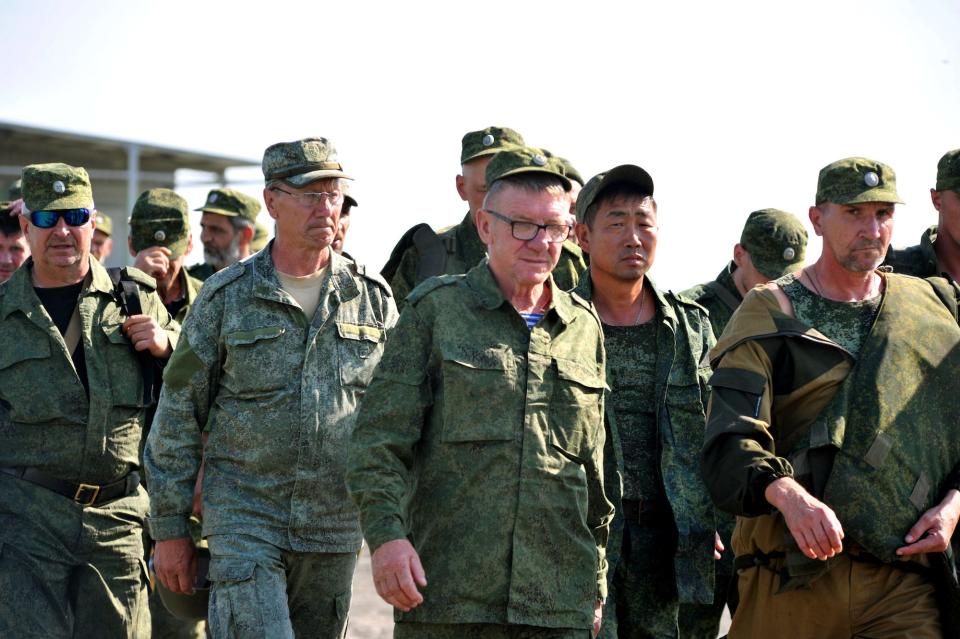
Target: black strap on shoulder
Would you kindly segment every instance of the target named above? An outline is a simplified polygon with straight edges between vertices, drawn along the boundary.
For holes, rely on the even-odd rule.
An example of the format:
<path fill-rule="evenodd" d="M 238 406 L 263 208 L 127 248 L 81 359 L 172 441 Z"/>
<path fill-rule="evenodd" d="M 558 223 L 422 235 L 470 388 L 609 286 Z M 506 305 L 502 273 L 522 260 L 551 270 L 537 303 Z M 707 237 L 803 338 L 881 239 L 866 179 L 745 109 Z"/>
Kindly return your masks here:
<path fill-rule="evenodd" d="M 126 316 L 141 315 L 143 311 L 139 295 L 139 286 L 129 275 L 126 268 L 114 268 L 106 269 L 114 286 L 114 297 Z M 139 362 L 143 379 L 144 399 L 146 404 L 153 404 L 157 399 L 155 391 L 155 380 L 156 360 L 148 350 L 137 351 L 130 346 Z"/>
<path fill-rule="evenodd" d="M 448 249 L 447 245 L 430 226 L 424 224 L 417 229 L 412 238 L 420 257 L 416 278 L 417 285 L 430 277 L 445 274 L 448 255 Z"/>
<path fill-rule="evenodd" d="M 706 284 L 706 288 L 713 292 L 731 311 L 735 311 L 738 307 L 740 303 L 732 293 L 725 287 L 716 281 L 712 281 Z"/>
<path fill-rule="evenodd" d="M 960 320 L 960 310 L 958 310 L 958 300 L 960 300 L 960 287 L 956 282 L 943 277 L 932 277 L 925 278 L 937 296 L 951 314 L 955 321 Z"/>
<path fill-rule="evenodd" d="M 428 224 L 419 224 L 407 230 L 397 243 L 391 253 L 386 263 L 379 274 L 390 284 L 396 274 L 403 256 L 407 249 L 414 245 L 413 236 L 420 228 L 425 227 L 429 228 Z"/>

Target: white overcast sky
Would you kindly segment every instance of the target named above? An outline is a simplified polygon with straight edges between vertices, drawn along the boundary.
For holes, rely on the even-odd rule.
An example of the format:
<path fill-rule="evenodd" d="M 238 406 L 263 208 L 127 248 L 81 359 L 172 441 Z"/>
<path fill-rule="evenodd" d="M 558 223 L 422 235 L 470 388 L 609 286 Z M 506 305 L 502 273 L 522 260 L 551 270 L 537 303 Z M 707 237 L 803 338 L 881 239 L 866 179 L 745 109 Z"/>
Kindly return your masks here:
<path fill-rule="evenodd" d="M 661 286 L 679 289 L 713 277 L 728 260 L 748 212 L 763 207 L 783 208 L 806 220 L 820 167 L 843 156 L 864 155 L 890 164 L 897 171 L 900 194 L 908 205 L 899 208 L 895 244 L 912 244 L 936 217 L 928 198 L 941 153 L 960 146 L 960 8 L 956 0 L 653 2 L 476 1 L 472 2 L 186 2 L 5 0 L 0 6 L 7 59 L 1 120 L 260 160 L 264 148 L 274 142 L 321 134 L 335 141 L 346 169 L 356 177 L 357 210 L 346 248 L 361 260 L 379 269 L 402 231 L 423 220 L 438 228 L 459 221 L 465 211 L 454 190 L 462 133 L 490 125 L 512 126 L 531 143 L 569 158 L 585 176 L 628 162 L 643 165 L 654 177 L 662 229 L 654 275 Z M 194 207 L 202 203 L 204 191 L 183 191 Z"/>

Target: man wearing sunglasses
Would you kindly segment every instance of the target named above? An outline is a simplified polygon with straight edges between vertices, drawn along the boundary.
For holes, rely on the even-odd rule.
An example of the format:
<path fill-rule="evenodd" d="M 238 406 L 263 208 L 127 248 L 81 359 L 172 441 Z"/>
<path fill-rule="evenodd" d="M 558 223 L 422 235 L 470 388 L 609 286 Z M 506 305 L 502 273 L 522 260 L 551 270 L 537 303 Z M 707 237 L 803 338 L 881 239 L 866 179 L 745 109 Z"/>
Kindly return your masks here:
<path fill-rule="evenodd" d="M 605 498 L 602 478 L 604 355 L 599 321 L 582 299 L 558 289 L 552 274 L 570 230 L 569 181 L 559 164 L 540 150 L 523 147 L 499 152 L 488 164 L 485 178 L 490 187 L 477 214 L 477 230 L 489 256 L 465 275 L 446 275 L 421 284 L 410 296 L 360 411 L 349 460 L 348 485 L 361 513 L 364 533 L 372 552 L 373 576 L 378 594 L 397 609 L 396 638 L 505 637 L 586 637 L 598 622 L 606 587 L 604 548 L 612 507 Z"/>
<path fill-rule="evenodd" d="M 321 137 L 268 146 L 263 161 L 267 210 L 276 223 L 276 238 L 254 257 L 226 268 L 206 281 L 185 322 L 183 338 L 164 375 L 164 390 L 144 454 L 151 495 L 151 535 L 157 542 L 153 561 L 159 579 L 174 593 L 191 592 L 196 570 L 194 546 L 188 535 L 195 480 L 204 454 L 202 498 L 203 530 L 211 554 L 209 625 L 213 637 L 341 637 L 347 622 L 353 573 L 362 539 L 357 511 L 347 495 L 344 477 L 347 448 L 357 409 L 397 315 L 388 286 L 381 278 L 331 250 L 343 200 L 344 173 L 331 142 Z M 210 436 L 202 451 L 202 433 Z"/>
<path fill-rule="evenodd" d="M 188 273 L 194 278 L 204 281 L 214 273 L 224 269 L 252 254 L 252 245 L 256 231 L 255 225 L 257 217 L 261 210 L 261 204 L 257 199 L 234 189 L 224 187 L 214 189 L 209 192 L 203 206 L 197 209 L 202 212 L 200 240 L 204 248 L 204 262 L 188 268 Z"/>
<path fill-rule="evenodd" d="M 131 316 L 128 311 L 129 297 L 117 295 L 110 273 L 89 254 L 94 227 L 92 190 L 86 170 L 62 164 L 43 164 L 24 167 L 22 179 L 24 209 L 19 221 L 33 255 L 0 289 L 0 592 L 0 637 L 55 636 L 142 637 L 150 630 L 141 528 L 148 508 L 138 471 L 141 433 L 152 395 L 147 393 L 138 352 L 147 351 L 157 360 L 166 360 L 177 341 L 180 326 L 170 318 L 154 290 L 154 280 L 135 269 L 128 269 L 126 282 L 132 282 L 143 313 Z"/>

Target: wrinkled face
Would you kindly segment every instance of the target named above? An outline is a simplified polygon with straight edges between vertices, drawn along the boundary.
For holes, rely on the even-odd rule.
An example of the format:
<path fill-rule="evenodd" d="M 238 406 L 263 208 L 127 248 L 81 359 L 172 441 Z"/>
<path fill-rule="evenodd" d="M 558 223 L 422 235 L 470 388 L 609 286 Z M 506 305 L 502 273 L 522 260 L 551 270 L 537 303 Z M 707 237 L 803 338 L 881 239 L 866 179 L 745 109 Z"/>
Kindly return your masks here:
<path fill-rule="evenodd" d="M 323 179 L 300 188 L 295 188 L 286 184 L 263 191 L 269 214 L 276 220 L 276 236 L 282 244 L 310 249 L 321 249 L 332 245 L 339 228 L 340 213 L 343 202 L 343 195 L 338 179 Z M 315 197 L 310 194 L 327 194 L 324 196 Z"/>
<path fill-rule="evenodd" d="M 92 237 L 90 253 L 97 259 L 102 262 L 109 256 L 112 250 L 112 238 L 108 235 L 99 230 L 95 230 Z"/>
<path fill-rule="evenodd" d="M 62 217 L 57 220 L 57 224 L 51 228 L 39 228 L 30 223 L 28 216 L 21 216 L 20 222 L 36 267 L 49 274 L 78 267 L 84 268 L 90 254 L 95 225 L 95 221 L 93 216 L 82 226 L 68 226 Z"/>
<path fill-rule="evenodd" d="M 651 197 L 620 197 L 600 203 L 591 225 L 577 224 L 577 233 L 581 247 L 590 254 L 590 268 L 592 272 L 623 281 L 636 281 L 645 275 L 654 262 L 658 237 L 656 205 Z"/>
<path fill-rule="evenodd" d="M 240 259 L 240 248 L 241 232 L 234 227 L 228 216 L 210 212 L 203 212 L 201 220 L 201 242 L 204 248 L 204 260 L 218 270 L 231 265 Z"/>
<path fill-rule="evenodd" d="M 932 191 L 933 204 L 939 213 L 937 241 L 939 242 L 941 237 L 949 238 L 954 243 L 960 246 L 960 195 L 956 191 Z"/>
<path fill-rule="evenodd" d="M 525 241 L 514 238 L 510 224 L 491 215 L 485 210 L 478 211 L 477 221 L 478 231 L 487 248 L 490 266 L 498 281 L 509 280 L 516 285 L 527 287 L 541 284 L 547 280 L 558 261 L 563 242 L 549 242 L 544 230 L 540 229 L 533 239 Z M 487 203 L 487 208 L 515 221 L 539 224 L 569 225 L 569 197 L 562 190 L 533 192 L 509 185 Z"/>
<path fill-rule="evenodd" d="M 462 166 L 462 174 L 457 177 L 457 188 L 462 200 L 468 202 L 470 214 L 474 215 L 482 206 L 487 190 L 485 175 L 486 168 L 493 156 L 487 155 L 470 161 Z"/>
<path fill-rule="evenodd" d="M 4 233 L 0 230 L 0 282 L 5 281 L 11 277 L 13 273 L 26 259 L 30 254 L 30 250 L 25 235 L 20 232 L 9 234 Z"/>
<path fill-rule="evenodd" d="M 810 208 L 810 218 L 816 233 L 823 238 L 823 252 L 828 254 L 846 270 L 855 273 L 866 273 L 874 270 L 882 263 L 893 232 L 895 203 L 873 202 L 844 205 L 827 202 Z"/>

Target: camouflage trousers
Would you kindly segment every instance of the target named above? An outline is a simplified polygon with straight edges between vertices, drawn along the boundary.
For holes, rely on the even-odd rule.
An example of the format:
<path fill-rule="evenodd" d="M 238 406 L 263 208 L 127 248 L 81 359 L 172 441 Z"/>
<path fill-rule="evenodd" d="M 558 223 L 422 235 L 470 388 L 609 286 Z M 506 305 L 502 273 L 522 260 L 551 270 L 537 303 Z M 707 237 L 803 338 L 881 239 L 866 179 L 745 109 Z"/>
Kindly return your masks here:
<path fill-rule="evenodd" d="M 679 638 L 678 617 L 679 606 L 673 560 L 677 545 L 677 533 L 668 507 L 664 512 L 646 517 L 643 521 L 632 517 L 621 520 L 622 532 L 619 557 L 616 566 L 612 566 L 613 576 L 608 581 L 608 595 L 599 637 L 605 639 L 675 639 Z"/>
<path fill-rule="evenodd" d="M 136 494 L 94 507 L 84 507 L 52 491 L 4 474 L 0 474 L 0 635 L 6 639 L 23 637 L 68 638 L 137 638 L 150 636 L 150 617 L 147 602 L 147 577 L 142 538 L 143 524 L 148 505 L 147 495 L 141 487 Z"/>
<path fill-rule="evenodd" d="M 558 639 L 590 639 L 593 631 L 586 629 L 564 628 L 550 628 L 531 626 L 476 623 L 478 624 L 441 624 L 406 622 L 399 622 L 394 627 L 394 639 Z"/>
<path fill-rule="evenodd" d="M 208 621 L 210 634 L 215 639 L 245 639 L 249 638 L 292 639 L 296 636 L 320 639 L 341 639 L 346 633 L 353 575 L 357 559 L 356 553 L 306 553 L 287 551 L 250 535 L 210 535 L 207 540 L 211 556 L 209 571 L 211 586 Z"/>
<path fill-rule="evenodd" d="M 686 639 L 714 639 L 718 636 L 721 618 L 725 607 L 729 604 L 733 613 L 736 606 L 736 588 L 733 576 L 733 563 L 734 559 L 731 543 L 732 532 L 735 524 L 735 517 L 724 513 L 718 513 L 719 533 L 725 549 L 721 559 L 715 563 L 716 572 L 713 604 L 681 604 L 679 612 L 680 636 Z"/>

